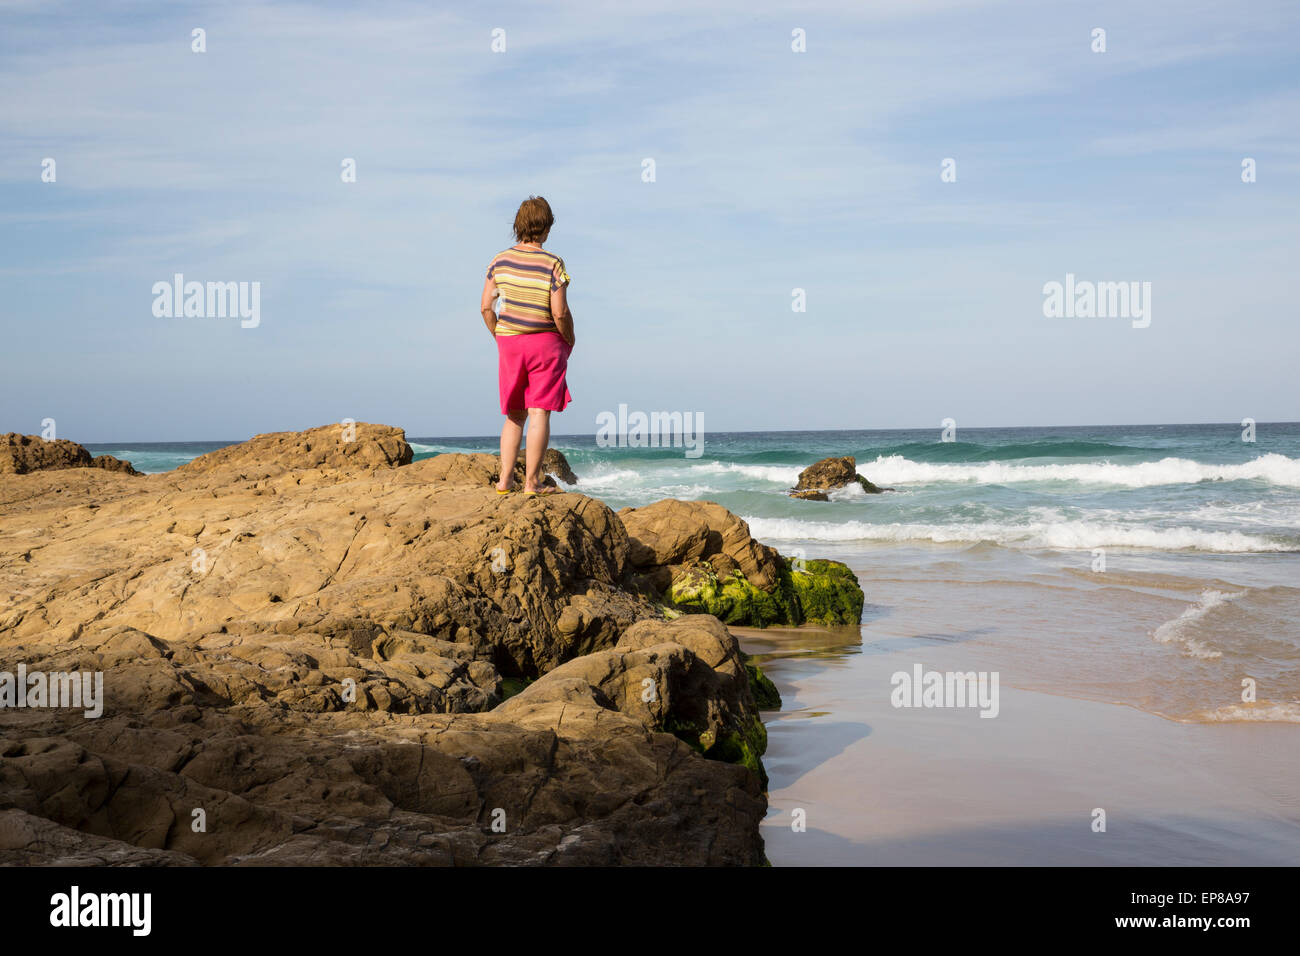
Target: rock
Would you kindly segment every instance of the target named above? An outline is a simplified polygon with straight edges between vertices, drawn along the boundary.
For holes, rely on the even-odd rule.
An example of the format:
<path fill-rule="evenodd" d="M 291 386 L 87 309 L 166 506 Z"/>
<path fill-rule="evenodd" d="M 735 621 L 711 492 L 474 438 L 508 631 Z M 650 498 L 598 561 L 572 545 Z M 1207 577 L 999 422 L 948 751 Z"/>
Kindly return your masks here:
<path fill-rule="evenodd" d="M 398 467 L 412 462 L 413 452 L 401 428 L 364 423 L 322 426 L 304 431 L 260 434 L 247 441 L 222 448 L 198 457 L 176 469 L 171 475 L 185 477 L 205 473 L 222 479 L 274 477 L 298 469 L 325 469 L 335 473 L 353 474 L 359 471 Z"/>
<path fill-rule="evenodd" d="M 876 494 L 893 491 L 893 488 L 881 487 L 876 485 L 863 476 L 858 475 L 856 479 L 858 483 L 867 494 Z"/>
<path fill-rule="evenodd" d="M 563 454 L 556 449 L 548 447 L 543 457 L 542 466 L 543 471 L 554 476 L 566 484 L 575 486 L 578 482 L 578 477 L 573 472 Z"/>
<path fill-rule="evenodd" d="M 791 581 L 803 621 L 830 625 L 841 624 L 856 625 L 860 623 L 865 600 L 863 592 L 856 577 L 846 565 L 838 561 L 814 559 L 791 562 Z"/>
<path fill-rule="evenodd" d="M 73 442 L 62 439 L 48 441 L 38 436 L 23 435 L 9 432 L 0 438 L 0 474 L 24 474 L 44 470 L 90 467 L 92 458 L 85 448 Z"/>
<path fill-rule="evenodd" d="M 508 717 L 541 702 L 593 703 L 636 718 L 647 729 L 671 733 L 708 758 L 746 766 L 767 785 L 760 758 L 766 748 L 766 732 L 758 715 L 742 653 L 734 637 L 715 617 L 694 616 L 669 622 L 647 619 L 628 628 L 614 649 L 580 657 L 551 672 L 502 705 L 496 712 Z"/>
<path fill-rule="evenodd" d="M 746 669 L 752 694 L 757 708 L 761 710 L 779 710 L 782 705 L 781 697 L 775 685 L 759 666 L 746 663 Z"/>
<path fill-rule="evenodd" d="M 34 471 L 52 470 L 56 468 L 89 468 L 91 463 L 91 454 L 76 442 L 60 438 L 56 441 L 46 441 L 37 434 L 21 434 L 10 432 L 0 437 L 0 475 L 22 475 Z"/>
<path fill-rule="evenodd" d="M 93 458 L 83 446 L 65 439 L 47 441 L 41 437 L 10 433 L 0 436 L 0 474 L 26 474 L 38 471 L 93 467 L 133 475 L 140 475 L 129 462 L 125 462 L 108 455 L 103 455 Z"/>
<path fill-rule="evenodd" d="M 137 476 L 143 474 L 132 467 L 130 462 L 117 459 L 110 455 L 105 454 L 94 457 L 91 463 L 91 467 Z"/>
<path fill-rule="evenodd" d="M 750 673 L 725 627 L 704 615 L 664 623 L 661 608 L 630 586 L 632 541 L 617 514 L 585 495 L 498 496 L 489 488 L 493 456 L 438 456 L 412 464 L 401 429 L 358 424 L 355 442 L 342 443 L 337 426 L 264 436 L 201 458 L 174 472 L 131 480 L 90 466 L 5 476 L 0 491 L 0 670 L 103 674 L 102 717 L 86 718 L 84 708 L 0 708 L 0 864 L 89 863 L 243 865 L 756 865 L 764 862 L 758 826 L 766 811 L 760 760 L 765 741 Z M 722 512 L 704 536 L 719 563 L 733 554 L 757 570 L 763 551 Z M 657 701 L 641 698 L 646 677 L 661 691 Z"/>
<path fill-rule="evenodd" d="M 611 645 L 625 626 L 656 613 L 650 601 L 623 588 L 628 542 L 622 523 L 605 505 L 582 495 L 565 495 L 550 499 L 495 495 L 490 488 L 427 480 L 426 473 L 448 471 L 441 455 L 409 466 L 336 474 L 326 468 L 298 469 L 268 478 L 251 479 L 248 473 L 268 470 L 223 460 L 145 479 L 153 494 L 115 499 L 116 489 L 99 488 L 94 506 L 69 510 L 56 472 L 26 476 L 21 503 L 3 508 L 13 533 L 0 539 L 0 560 L 17 559 L 0 580 L 10 587 L 0 609 L 0 628 L 20 639 L 46 634 L 58 641 L 86 630 L 128 626 L 169 641 L 223 629 L 233 635 L 308 633 L 338 640 L 366 654 L 376 636 L 407 630 L 469 647 L 508 677 L 534 677 L 579 654 Z M 31 551 L 33 536 L 59 529 L 39 550 Z"/>
<path fill-rule="evenodd" d="M 856 480 L 856 459 L 851 456 L 825 458 L 804 469 L 798 477 L 795 490 L 829 490 L 842 487 Z"/>
<path fill-rule="evenodd" d="M 720 573 L 707 561 L 687 567 L 674 579 L 665 596 L 671 606 L 682 611 L 714 615 L 725 623 L 738 626 L 761 627 L 810 623 L 857 625 L 865 602 L 863 592 L 851 570 L 840 562 L 821 560 L 792 561 L 783 558 L 777 585 L 770 590 L 757 589 L 741 572 Z"/>
<path fill-rule="evenodd" d="M 758 826 L 765 812 L 760 757 L 765 741 L 730 634 L 708 634 L 702 616 L 688 626 L 631 632 L 626 646 L 576 659 L 531 684 L 525 692 L 487 713 L 416 713 L 333 699 L 320 709 L 300 707 L 275 687 L 312 686 L 312 664 L 340 676 L 365 663 L 323 640 L 310 661 L 270 637 L 233 643 L 218 634 L 194 647 L 123 632 L 98 648 L 42 659 L 32 647 L 19 650 L 34 668 L 102 667 L 111 698 L 102 718 L 90 721 L 64 711 L 4 709 L 0 718 L 0 812 L 0 865 L 66 863 L 253 865 L 449 865 L 510 864 L 755 865 L 763 862 Z M 642 679 L 653 674 L 663 691 L 654 711 L 642 703 Z M 128 645 L 149 654 L 146 670 L 131 662 Z M 190 699 L 172 697 L 175 686 L 191 690 Z M 205 830 L 192 829 L 198 810 Z"/>
<path fill-rule="evenodd" d="M 619 513 L 629 537 L 628 563 L 638 574 L 637 583 L 653 589 L 677 609 L 714 615 L 729 625 L 748 626 L 796 625 L 809 621 L 855 624 L 860 620 L 864 597 L 854 575 L 839 562 L 803 562 L 798 582 L 791 576 L 792 563 L 773 549 L 754 540 L 745 521 L 715 503 L 667 499 L 643 508 L 624 508 Z"/>
<path fill-rule="evenodd" d="M 195 859 L 178 852 L 140 847 L 118 840 L 81 832 L 17 809 L 0 810 L 0 863 L 11 866 L 55 865 L 60 866 L 197 866 Z"/>
<path fill-rule="evenodd" d="M 857 474 L 855 458 L 851 456 L 825 458 L 804 469 L 798 477 L 797 484 L 789 496 L 809 500 L 827 501 L 830 497 L 825 493 L 855 482 L 861 486 L 864 492 L 873 494 L 894 490 L 879 487 L 864 477 Z"/>
<path fill-rule="evenodd" d="M 467 454 L 455 453 L 444 453 L 423 460 L 417 464 L 426 480 L 445 482 L 451 485 L 458 485 L 468 487 L 486 487 L 494 484 L 498 478 L 499 460 L 497 456 L 480 453 Z"/>
<path fill-rule="evenodd" d="M 630 538 L 629 563 L 639 569 L 689 564 L 720 555 L 727 559 L 757 588 L 770 591 L 779 581 L 781 558 L 775 550 L 756 541 L 743 520 L 716 503 L 666 499 L 642 508 L 624 508 L 618 513 Z"/>
<path fill-rule="evenodd" d="M 761 628 L 776 625 L 797 625 L 803 622 L 789 582 L 789 572 L 785 571 L 785 579 L 770 590 L 758 589 L 739 571 L 719 575 L 708 562 L 701 562 L 685 568 L 673 581 L 666 595 L 667 601 L 675 608 L 690 612 L 714 615 L 726 624 Z"/>
<path fill-rule="evenodd" d="M 432 480 L 472 486 L 495 486 L 499 479 L 500 460 L 498 456 L 481 453 L 464 454 L 458 453 L 444 453 L 420 462 Z M 568 485 L 577 484 L 577 476 L 573 474 L 562 455 L 553 449 L 548 449 L 543 459 L 543 471 L 553 473 Z M 514 470 L 514 487 L 522 488 L 525 481 L 526 464 L 521 453 Z M 546 473 L 541 483 L 545 487 L 558 487 L 554 478 Z"/>

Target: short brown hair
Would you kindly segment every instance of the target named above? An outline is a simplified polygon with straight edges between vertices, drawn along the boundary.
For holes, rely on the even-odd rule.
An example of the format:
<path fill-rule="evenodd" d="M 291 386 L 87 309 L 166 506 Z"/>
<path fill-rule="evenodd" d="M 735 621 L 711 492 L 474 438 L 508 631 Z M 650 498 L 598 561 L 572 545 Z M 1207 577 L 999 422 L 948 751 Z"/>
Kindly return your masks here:
<path fill-rule="evenodd" d="M 553 225 L 554 219 L 551 208 L 544 198 L 537 196 L 531 196 L 521 203 L 513 223 L 513 232 L 518 242 L 540 242 Z"/>

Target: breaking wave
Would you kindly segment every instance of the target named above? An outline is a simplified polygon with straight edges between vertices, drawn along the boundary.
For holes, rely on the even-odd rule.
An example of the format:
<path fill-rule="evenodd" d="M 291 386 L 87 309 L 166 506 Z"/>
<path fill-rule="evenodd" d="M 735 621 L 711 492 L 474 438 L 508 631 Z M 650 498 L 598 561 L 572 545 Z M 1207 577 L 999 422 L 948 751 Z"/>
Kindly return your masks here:
<path fill-rule="evenodd" d="M 1035 522 L 1019 524 L 989 522 L 942 524 L 876 524 L 860 521 L 838 522 L 744 516 L 755 537 L 766 540 L 806 540 L 840 542 L 892 542 L 925 541 L 936 543 L 970 543 L 987 542 L 1010 547 L 1060 549 L 1064 550 L 1121 547 L 1167 551 L 1185 550 L 1221 553 L 1300 552 L 1300 541 L 1233 531 L 1212 531 L 1186 527 L 1165 528 L 1128 526 L 1088 521 Z"/>
<path fill-rule="evenodd" d="M 978 464 L 953 464 L 920 462 L 894 455 L 877 457 L 873 462 L 859 464 L 859 471 L 875 483 L 889 485 L 914 483 L 963 482 L 994 484 L 1059 481 L 1132 487 L 1145 487 L 1213 481 L 1258 480 L 1285 487 L 1300 487 L 1300 460 L 1270 452 L 1246 463 L 1224 465 L 1203 463 L 1181 458 L 1165 458 L 1158 461 L 1133 464 L 1117 464 L 1109 462 L 1029 465 L 989 462 Z"/>

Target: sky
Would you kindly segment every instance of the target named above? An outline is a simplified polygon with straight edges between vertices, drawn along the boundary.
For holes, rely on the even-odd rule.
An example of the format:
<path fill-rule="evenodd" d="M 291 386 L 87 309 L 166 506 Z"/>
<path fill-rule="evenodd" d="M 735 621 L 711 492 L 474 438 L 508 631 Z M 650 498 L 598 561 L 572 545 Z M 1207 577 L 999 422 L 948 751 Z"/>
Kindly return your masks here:
<path fill-rule="evenodd" d="M 37 434 L 51 417 L 60 437 L 86 442 L 224 440 L 351 419 L 403 426 L 411 436 L 490 435 L 499 429 L 495 347 L 477 311 L 487 262 L 513 241 L 509 229 L 520 200 L 542 194 L 556 213 L 547 247 L 566 260 L 577 339 L 568 374 L 574 402 L 551 423 L 555 434 L 593 434 L 605 410 L 684 411 L 703 416 L 705 431 L 994 426 L 1299 420 L 1300 6 L 1289 0 L 1052 3 L 937 0 L 550 3 L 0 2 L 0 430 Z M 1046 317 L 1044 284 L 1075 281 L 1151 283 L 1149 326 L 1121 317 Z M 259 282 L 260 320 L 155 315 L 155 282 Z M 356 160 L 356 182 L 343 182 L 343 160 Z M 1254 159 L 1255 182 L 1243 182 L 1244 159 Z"/>

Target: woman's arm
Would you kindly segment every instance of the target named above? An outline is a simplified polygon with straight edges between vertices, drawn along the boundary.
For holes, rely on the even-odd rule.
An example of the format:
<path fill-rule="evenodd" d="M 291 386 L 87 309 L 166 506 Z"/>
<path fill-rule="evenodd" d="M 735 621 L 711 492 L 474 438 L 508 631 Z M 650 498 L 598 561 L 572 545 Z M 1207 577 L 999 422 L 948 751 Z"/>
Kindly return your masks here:
<path fill-rule="evenodd" d="M 572 347 L 575 343 L 573 316 L 568 306 L 566 294 L 567 284 L 551 291 L 551 312 L 558 330 L 564 340 Z"/>
<path fill-rule="evenodd" d="M 495 337 L 495 330 L 497 323 L 497 315 L 494 304 L 499 295 L 499 291 L 492 276 L 486 277 L 481 300 L 481 314 L 489 332 Z"/>

